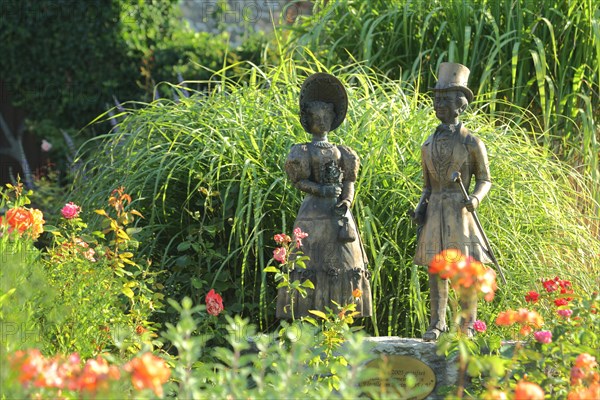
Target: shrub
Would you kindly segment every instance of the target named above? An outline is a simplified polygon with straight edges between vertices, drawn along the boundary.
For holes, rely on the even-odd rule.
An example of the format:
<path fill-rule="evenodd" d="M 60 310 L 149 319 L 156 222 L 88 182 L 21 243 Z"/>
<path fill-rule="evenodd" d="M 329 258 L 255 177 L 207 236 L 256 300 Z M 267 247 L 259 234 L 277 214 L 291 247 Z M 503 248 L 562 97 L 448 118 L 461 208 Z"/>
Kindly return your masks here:
<path fill-rule="evenodd" d="M 598 329 L 600 325 L 598 314 L 600 299 L 598 292 L 586 293 L 569 281 L 557 278 L 540 279 L 534 287 L 542 293 L 531 291 L 523 295 L 516 305 L 522 305 L 518 310 L 510 308 L 499 313 L 494 321 L 489 319 L 490 329 L 479 334 L 474 342 L 451 334 L 442 337 L 438 347 L 448 355 L 458 356 L 461 382 L 457 388 L 447 388 L 452 391 L 458 390 L 459 397 L 464 391 L 478 398 L 507 398 L 506 393 L 514 392 L 515 398 L 544 398 L 544 394 L 556 399 L 594 399 L 600 396 L 600 374 L 596 360 L 600 355 Z M 522 391 L 534 391 L 536 396 L 523 396 Z M 471 384 L 465 385 L 467 375 Z M 528 304 L 523 306 L 523 299 Z"/>
<path fill-rule="evenodd" d="M 2 352 L 34 346 L 45 352 L 66 354 L 74 351 L 86 358 L 117 348 L 124 353 L 137 352 L 143 344 L 151 346 L 155 329 L 148 321 L 149 314 L 161 307 L 161 295 L 153 292 L 154 276 L 148 273 L 146 266 L 138 265 L 132 251 L 138 243 L 132 237 L 138 231 L 127 227 L 139 213 L 126 209 L 128 196 L 121 191 L 115 191 L 109 199 L 116 217 L 101 209 L 97 212 L 104 217 L 103 231 L 91 232 L 81 218 L 81 207 L 69 202 L 61 211 L 62 219 L 59 228 L 45 225 L 41 211 L 27 207 L 29 194 L 19 185 L 0 192 L 0 207 L 7 206 L 7 212 L 0 219 L 0 256 L 3 262 L 0 298 L 0 320 L 2 331 Z M 40 251 L 33 244 L 44 230 L 53 234 L 49 247 Z"/>

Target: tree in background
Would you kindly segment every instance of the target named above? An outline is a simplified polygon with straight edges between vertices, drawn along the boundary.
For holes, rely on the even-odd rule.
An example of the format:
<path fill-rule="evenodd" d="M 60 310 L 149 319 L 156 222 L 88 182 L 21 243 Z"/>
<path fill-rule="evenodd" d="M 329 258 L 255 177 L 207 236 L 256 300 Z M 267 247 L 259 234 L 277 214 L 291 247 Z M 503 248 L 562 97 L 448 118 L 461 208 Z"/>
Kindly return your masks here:
<path fill-rule="evenodd" d="M 0 10 L 3 17 L 0 21 L 0 69 L 3 73 L 2 82 L 4 104 L 2 108 L 5 118 L 9 104 L 25 111 L 26 119 L 15 124 L 3 123 L 2 129 L 5 147 L 2 153 L 18 160 L 25 175 L 31 175 L 21 141 L 24 131 L 33 133 L 39 141 L 43 139 L 52 144 L 52 159 L 62 171 L 66 170 L 66 161 L 71 161 L 78 142 L 97 134 L 106 132 L 111 128 L 108 123 L 89 125 L 90 121 L 116 104 L 129 100 L 150 101 L 156 96 L 172 96 L 172 91 L 167 93 L 164 88 L 154 89 L 162 81 L 180 83 L 183 79 L 208 81 L 215 70 L 236 63 L 240 58 L 235 51 L 229 52 L 227 36 L 193 32 L 181 19 L 177 1 L 90 0 L 85 2 L 69 0 L 7 0 L 0 5 Z M 249 45 L 235 50 L 245 58 L 258 63 L 263 45 L 263 40 L 251 40 Z M 26 185 L 31 186 L 31 177 L 27 177 Z M 231 68 L 232 74 L 240 69 Z M 86 135 L 75 135 L 83 131 Z"/>

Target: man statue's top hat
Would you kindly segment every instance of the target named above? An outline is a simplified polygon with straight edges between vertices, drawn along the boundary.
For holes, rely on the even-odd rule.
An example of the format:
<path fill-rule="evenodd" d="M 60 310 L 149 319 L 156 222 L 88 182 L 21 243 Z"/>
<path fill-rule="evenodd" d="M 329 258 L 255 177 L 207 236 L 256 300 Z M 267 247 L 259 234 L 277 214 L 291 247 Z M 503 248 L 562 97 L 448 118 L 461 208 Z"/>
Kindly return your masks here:
<path fill-rule="evenodd" d="M 434 91 L 443 91 L 458 90 L 464 93 L 468 101 L 471 102 L 474 97 L 472 91 L 467 86 L 470 71 L 466 66 L 456 63 L 444 62 L 440 64 L 438 72 L 438 80 L 434 88 L 430 89 Z"/>

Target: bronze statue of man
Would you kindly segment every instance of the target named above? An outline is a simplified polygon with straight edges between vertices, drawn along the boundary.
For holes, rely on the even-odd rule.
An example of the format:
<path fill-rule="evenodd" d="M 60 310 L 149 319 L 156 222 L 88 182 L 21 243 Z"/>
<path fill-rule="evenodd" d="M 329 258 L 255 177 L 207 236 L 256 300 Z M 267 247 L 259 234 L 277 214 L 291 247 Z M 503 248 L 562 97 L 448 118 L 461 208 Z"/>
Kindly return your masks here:
<path fill-rule="evenodd" d="M 483 263 L 491 261 L 485 251 L 483 239 L 471 213 L 475 210 L 490 190 L 491 180 L 486 149 L 482 141 L 467 130 L 459 120 L 459 116 L 473 98 L 473 92 L 466 86 L 470 70 L 464 66 L 456 63 L 442 63 L 439 68 L 437 84 L 434 88 L 434 110 L 441 123 L 422 145 L 421 152 L 424 185 L 420 200 L 414 211 L 414 219 L 419 227 L 418 241 L 414 261 L 417 265 L 428 266 L 434 257 L 445 249 L 457 249 L 466 256 L 470 256 Z M 448 281 L 430 273 L 429 280 L 431 312 L 429 327 L 422 337 L 424 341 L 433 341 L 438 339 L 441 333 L 447 331 L 446 314 L 448 299 Z M 471 311 L 467 317 L 463 317 L 460 323 L 462 331 L 472 335 L 472 325 L 476 318 L 476 305 L 466 304 L 461 300 L 461 309 Z M 460 187 L 453 179 L 454 172 L 459 172 L 468 192 L 473 176 L 476 183 L 466 202 Z"/>

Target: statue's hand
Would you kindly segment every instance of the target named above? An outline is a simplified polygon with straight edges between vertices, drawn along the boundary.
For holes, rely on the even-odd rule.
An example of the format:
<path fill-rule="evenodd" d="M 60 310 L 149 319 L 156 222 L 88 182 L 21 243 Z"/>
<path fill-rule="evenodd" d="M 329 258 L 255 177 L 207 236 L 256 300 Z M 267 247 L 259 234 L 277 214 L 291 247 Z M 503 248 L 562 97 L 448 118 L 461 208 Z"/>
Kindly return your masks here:
<path fill-rule="evenodd" d="M 350 207 L 351 205 L 350 201 L 346 199 L 338 202 L 335 207 L 336 208 L 336 212 L 340 215 L 345 215 L 347 211 Z"/>
<path fill-rule="evenodd" d="M 469 212 L 473 212 L 478 208 L 479 204 L 479 200 L 478 198 L 474 196 L 470 196 L 469 199 L 464 201 L 465 205 L 465 206 Z"/>
<path fill-rule="evenodd" d="M 321 197 L 339 197 L 342 192 L 342 190 L 340 186 L 335 184 L 322 184 L 319 188 L 319 193 Z"/>

